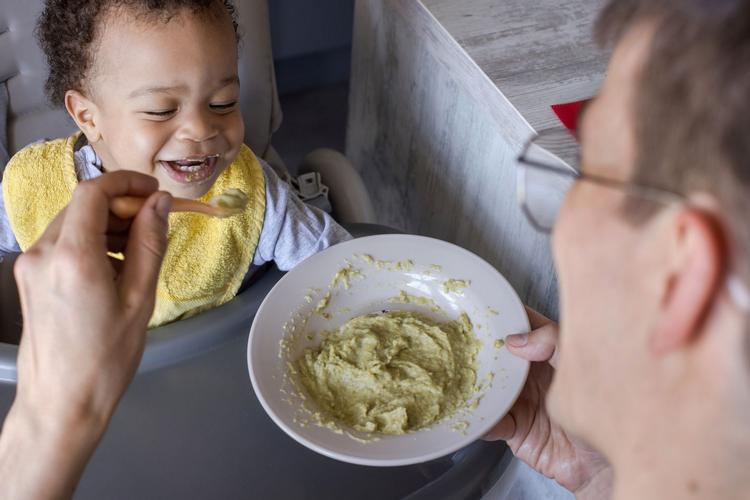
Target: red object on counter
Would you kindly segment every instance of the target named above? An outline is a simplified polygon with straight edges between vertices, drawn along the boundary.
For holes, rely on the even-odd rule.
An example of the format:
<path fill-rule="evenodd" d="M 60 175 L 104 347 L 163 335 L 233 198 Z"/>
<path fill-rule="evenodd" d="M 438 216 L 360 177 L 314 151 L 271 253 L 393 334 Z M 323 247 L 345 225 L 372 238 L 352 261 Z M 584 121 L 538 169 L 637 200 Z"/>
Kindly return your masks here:
<path fill-rule="evenodd" d="M 579 101 L 555 105 L 551 106 L 553 110 L 565 127 L 577 136 L 578 125 L 577 121 L 579 113 L 582 107 L 593 99 L 586 99 Z"/>

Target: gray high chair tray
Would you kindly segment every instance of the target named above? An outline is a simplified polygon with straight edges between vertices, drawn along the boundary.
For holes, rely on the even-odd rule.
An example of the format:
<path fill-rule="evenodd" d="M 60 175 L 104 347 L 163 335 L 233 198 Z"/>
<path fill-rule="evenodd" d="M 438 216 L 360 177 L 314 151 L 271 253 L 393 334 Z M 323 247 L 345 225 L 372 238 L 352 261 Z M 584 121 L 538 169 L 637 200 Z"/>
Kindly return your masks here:
<path fill-rule="evenodd" d="M 151 331 L 137 376 L 119 406 L 106 435 L 85 472 L 75 497 L 79 499 L 234 499 L 245 498 L 272 499 L 451 499 L 504 499 L 513 484 L 517 464 L 505 443 L 478 442 L 452 455 L 420 465 L 389 468 L 364 467 L 339 462 L 314 453 L 287 436 L 270 420 L 255 396 L 248 375 L 246 348 L 251 322 L 263 299 L 283 274 L 274 268 L 246 291 L 227 304 L 199 316 Z M 4 420 L 15 394 L 15 346 L 0 343 L 0 389 L 0 414 Z M 394 232 L 381 226 L 359 224 L 346 226 L 355 237 Z"/>

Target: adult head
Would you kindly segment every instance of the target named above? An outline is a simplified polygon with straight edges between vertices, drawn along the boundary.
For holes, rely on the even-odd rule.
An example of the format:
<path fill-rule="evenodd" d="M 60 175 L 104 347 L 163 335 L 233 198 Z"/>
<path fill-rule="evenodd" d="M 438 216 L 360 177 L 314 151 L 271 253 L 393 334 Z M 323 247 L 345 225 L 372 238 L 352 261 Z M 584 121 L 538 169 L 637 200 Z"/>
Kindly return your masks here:
<path fill-rule="evenodd" d="M 561 343 L 556 375 L 548 402 L 552 414 L 562 425 L 600 450 L 635 487 L 654 479 L 637 471 L 680 471 L 657 478 L 687 493 L 713 491 L 719 495 L 723 476 L 745 477 L 750 449 L 750 343 L 746 319 L 747 295 L 733 280 L 749 283 L 750 235 L 745 219 L 750 207 L 750 0 L 614 0 L 604 11 L 596 27 L 599 40 L 614 47 L 611 65 L 599 96 L 586 109 L 580 125 L 582 172 L 623 183 L 619 188 L 582 180 L 572 187 L 558 217 L 554 234 L 554 253 L 560 280 L 561 302 Z M 675 203 L 670 196 L 659 202 L 622 187 L 630 183 L 678 194 L 684 201 Z"/>

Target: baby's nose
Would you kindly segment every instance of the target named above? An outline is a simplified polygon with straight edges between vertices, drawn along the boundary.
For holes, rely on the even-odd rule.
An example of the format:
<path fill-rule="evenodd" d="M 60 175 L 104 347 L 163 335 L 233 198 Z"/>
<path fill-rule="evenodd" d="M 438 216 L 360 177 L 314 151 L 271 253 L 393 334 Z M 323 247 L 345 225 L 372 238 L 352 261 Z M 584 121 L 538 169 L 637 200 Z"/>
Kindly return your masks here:
<path fill-rule="evenodd" d="M 200 142 L 208 140 L 214 137 L 218 134 L 218 129 L 214 123 L 212 117 L 209 113 L 198 111 L 184 115 L 178 135 L 178 139 L 187 141 Z"/>

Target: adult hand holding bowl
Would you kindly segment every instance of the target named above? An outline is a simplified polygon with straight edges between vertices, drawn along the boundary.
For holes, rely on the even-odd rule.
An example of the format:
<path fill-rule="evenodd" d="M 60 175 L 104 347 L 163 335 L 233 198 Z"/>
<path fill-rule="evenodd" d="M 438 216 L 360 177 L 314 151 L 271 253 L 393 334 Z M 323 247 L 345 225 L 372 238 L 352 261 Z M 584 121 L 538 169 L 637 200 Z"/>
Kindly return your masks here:
<path fill-rule="evenodd" d="M 381 235 L 350 241 L 328 249 L 308 259 L 281 279 L 261 305 L 252 327 L 248 347 L 248 361 L 252 382 L 259 400 L 273 420 L 288 434 L 303 445 L 332 458 L 362 465 L 393 466 L 424 462 L 450 453 L 470 444 L 487 433 L 511 408 L 523 386 L 529 369 L 529 362 L 513 356 L 502 347 L 502 341 L 508 334 L 529 332 L 528 317 L 518 296 L 502 275 L 476 255 L 452 244 L 425 237 L 405 235 Z M 478 351 L 475 387 L 463 408 L 453 415 L 412 432 L 393 434 L 360 432 L 333 418 L 327 418 L 300 380 L 298 360 L 310 349 L 322 344 L 321 332 L 335 330 L 354 318 L 384 311 L 413 311 L 439 322 L 454 322 L 465 312 L 481 345 Z"/>

